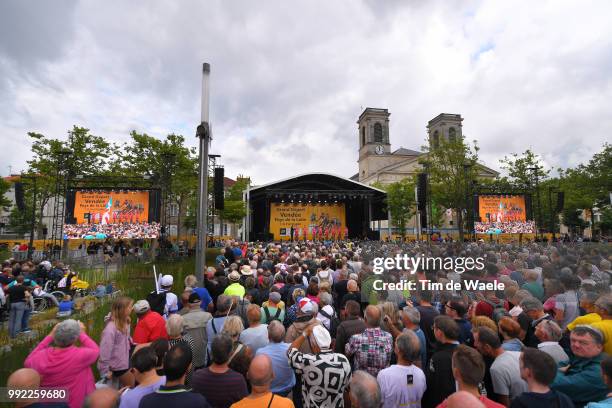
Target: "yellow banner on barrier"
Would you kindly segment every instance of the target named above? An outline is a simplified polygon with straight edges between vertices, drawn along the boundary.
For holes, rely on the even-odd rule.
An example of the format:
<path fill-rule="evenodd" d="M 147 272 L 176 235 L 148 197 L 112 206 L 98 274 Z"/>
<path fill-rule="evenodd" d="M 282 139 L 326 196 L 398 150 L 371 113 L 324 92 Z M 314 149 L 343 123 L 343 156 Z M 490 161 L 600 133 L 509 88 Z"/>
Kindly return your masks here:
<path fill-rule="evenodd" d="M 346 227 L 346 220 L 345 207 L 344 203 L 317 204 L 291 203 L 271 203 L 270 210 L 270 231 L 273 235 L 273 240 L 288 239 L 292 239 L 292 231 L 294 240 L 312 239 L 316 236 L 319 239 L 342 239 L 348 235 L 348 231 Z"/>

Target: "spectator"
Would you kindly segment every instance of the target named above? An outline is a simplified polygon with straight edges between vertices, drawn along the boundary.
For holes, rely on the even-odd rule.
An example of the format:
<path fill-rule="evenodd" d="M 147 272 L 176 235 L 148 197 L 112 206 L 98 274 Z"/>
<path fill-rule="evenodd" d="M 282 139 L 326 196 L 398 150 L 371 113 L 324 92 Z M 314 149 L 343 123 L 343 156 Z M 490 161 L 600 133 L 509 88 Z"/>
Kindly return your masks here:
<path fill-rule="evenodd" d="M 256 353 L 258 349 L 267 345 L 268 343 L 268 331 L 267 324 L 261 324 L 261 309 L 258 305 L 252 304 L 247 307 L 247 318 L 249 322 L 249 328 L 246 329 L 241 333 L 239 338 L 242 343 L 251 349 L 253 353 Z"/>
<path fill-rule="evenodd" d="M 107 387 L 102 387 L 104 388 L 97 389 L 86 397 L 83 408 L 117 408 L 119 401 L 119 394 L 116 389 Z"/>
<path fill-rule="evenodd" d="M 193 340 L 197 350 L 194 350 L 194 360 L 192 363 L 194 367 L 194 371 L 205 366 L 207 359 L 207 350 L 206 346 L 207 342 L 206 324 L 212 319 L 212 315 L 201 308 L 201 299 L 197 292 L 193 292 L 190 296 L 186 305 L 187 312 L 183 316 L 183 327 L 186 335 L 188 335 Z"/>
<path fill-rule="evenodd" d="M 347 293 L 341 298 L 340 305 L 340 309 L 343 309 L 348 301 L 351 300 L 357 302 L 359 305 L 361 301 L 361 295 L 359 291 L 359 287 L 357 281 L 353 279 L 349 279 L 347 283 Z"/>
<path fill-rule="evenodd" d="M 490 370 L 494 392 L 498 395 L 499 402 L 508 407 L 513 399 L 527 390 L 527 384 L 521 379 L 519 362 L 520 352 L 506 351 L 502 348 L 498 334 L 486 327 L 480 327 L 474 338 L 474 343 L 476 348 L 483 356 L 493 358 L 494 362 L 491 366 Z"/>
<path fill-rule="evenodd" d="M 601 376 L 600 364 L 603 359 L 603 335 L 599 330 L 587 325 L 579 325 L 571 332 L 570 337 L 571 350 L 574 355 L 569 359 L 569 364 L 560 368 L 550 388 L 568 395 L 577 407 L 581 407 L 591 401 L 599 401 L 607 396 L 607 388 Z"/>
<path fill-rule="evenodd" d="M 550 389 L 549 385 L 551 384 L 555 377 L 557 369 L 557 365 L 551 356 L 541 351 L 531 348 L 525 348 L 521 354 L 520 361 L 520 368 L 521 378 L 526 381 L 529 391 L 522 394 L 517 397 L 512 401 L 511 408 L 549 407 L 568 408 L 573 408 L 574 405 L 568 396 L 560 392 Z"/>
<path fill-rule="evenodd" d="M 317 313 L 318 309 L 317 305 L 308 298 L 302 298 L 298 303 L 298 308 L 296 321 L 290 325 L 287 331 L 285 339 L 286 342 L 291 343 L 299 337 L 302 336 L 307 327 L 313 324 L 321 324 L 314 317 Z M 305 354 L 312 354 L 312 351 L 310 347 L 311 343 L 302 341 L 300 351 Z"/>
<path fill-rule="evenodd" d="M 247 346 L 240 342 L 239 338 L 244 329 L 242 321 L 239 316 L 229 316 L 226 321 L 222 332 L 230 336 L 233 341 L 232 355 L 230 359 L 229 366 L 230 368 L 246 377 L 253 354 L 252 350 Z"/>
<path fill-rule="evenodd" d="M 15 281 L 15 284 L 8 289 L 7 294 L 8 301 L 10 302 L 9 323 L 9 334 L 11 338 L 15 338 L 22 330 L 22 321 L 26 308 L 26 303 L 28 303 L 30 295 L 26 288 L 23 275 L 18 275 Z"/>
<path fill-rule="evenodd" d="M 159 376 L 156 371 L 157 361 L 157 356 L 154 350 L 150 347 L 144 347 L 135 351 L 131 358 L 131 365 L 133 374 L 138 385 L 133 388 L 129 388 L 121 394 L 120 403 L 119 408 L 138 408 L 140 401 L 142 397 L 158 390 L 161 386 L 165 384 L 166 380 L 165 376 Z"/>
<path fill-rule="evenodd" d="M 208 311 L 209 306 L 212 302 L 211 296 L 209 292 L 206 288 L 197 286 L 198 281 L 195 275 L 188 275 L 184 281 L 186 288 L 192 288 L 193 292 L 197 293 L 201 301 L 200 307 L 204 311 Z"/>
<path fill-rule="evenodd" d="M 381 405 L 381 390 L 377 382 L 376 378 L 365 371 L 360 370 L 353 373 L 350 383 L 350 399 L 352 408 L 379 408 Z"/>
<path fill-rule="evenodd" d="M 351 375 L 351 368 L 347 357 L 341 354 L 332 352 L 330 348 L 331 338 L 328 331 L 319 324 L 311 324 L 303 331 L 303 335 L 297 337 L 289 347 L 288 356 L 291 366 L 302 378 L 302 399 L 304 408 L 310 408 L 326 406 L 333 407 L 343 407 L 343 394 L 349 383 Z M 307 338 L 313 354 L 300 352 L 302 345 Z M 321 385 L 324 379 L 333 377 L 334 381 L 325 382 L 323 388 Z M 294 394 L 294 399 L 300 398 Z"/>
<path fill-rule="evenodd" d="M 232 298 L 225 295 L 220 295 L 217 300 L 217 310 L 213 317 L 207 324 L 206 328 L 208 353 L 210 353 L 212 342 L 215 336 L 222 331 L 226 320 L 230 312 L 232 305 Z"/>
<path fill-rule="evenodd" d="M 471 330 L 472 327 L 470 322 L 464 318 L 467 312 L 467 307 L 464 301 L 460 299 L 454 299 L 446 302 L 445 307 L 445 314 L 450 317 L 454 319 L 458 326 L 460 330 L 459 338 L 457 340 L 461 343 L 467 342 L 472 343 L 473 340 Z"/>
<path fill-rule="evenodd" d="M 522 285 L 521 289 L 529 291 L 532 296 L 540 301 L 544 301 L 544 289 L 541 283 L 537 282 L 540 276 L 535 270 L 526 270 L 524 274 L 526 283 Z"/>
<path fill-rule="evenodd" d="M 135 303 L 133 308 L 137 318 L 137 323 L 134 332 L 133 341 L 137 344 L 147 344 L 159 338 L 167 339 L 166 323 L 162 316 L 157 313 L 151 311 L 148 301 L 144 300 L 140 300 Z"/>
<path fill-rule="evenodd" d="M 273 320 L 284 321 L 285 315 L 284 308 L 281 308 L 279 304 L 281 301 L 281 293 L 274 291 L 269 292 L 267 304 L 262 308 L 261 319 L 260 318 L 261 323 L 268 324 Z"/>
<path fill-rule="evenodd" d="M 330 293 L 322 292 L 319 297 L 320 297 L 320 306 L 317 318 L 325 328 L 329 331 L 331 336 L 334 338 L 336 337 L 337 325 L 338 319 L 335 311 L 333 307 L 333 298 Z"/>
<path fill-rule="evenodd" d="M 232 271 L 228 276 L 229 282 L 230 280 L 230 285 L 225 288 L 223 294 L 227 296 L 235 296 L 241 299 L 244 297 L 246 291 L 240 282 L 242 276 L 236 271 Z"/>
<path fill-rule="evenodd" d="M 353 300 L 350 300 L 345 303 L 346 319 L 341 322 L 337 329 L 335 345 L 335 352 L 344 354 L 346 345 L 351 337 L 355 334 L 362 333 L 366 328 L 366 324 L 360 316 L 360 307 L 359 303 Z"/>
<path fill-rule="evenodd" d="M 256 351 L 256 355 L 267 355 L 271 360 L 274 376 L 270 388 L 273 393 L 283 396 L 287 396 L 290 393 L 296 382 L 294 373 L 288 363 L 287 354 L 289 344 L 283 342 L 285 335 L 285 328 L 279 321 L 272 321 L 267 327 L 269 343 L 265 346 L 260 348 Z"/>
<path fill-rule="evenodd" d="M 603 379 L 608 388 L 608 390 L 612 390 L 612 356 L 608 356 L 602 360 L 601 367 L 601 371 Z M 586 408 L 610 408 L 612 405 L 612 392 L 608 394 L 605 400 L 598 402 L 591 402 L 587 404 Z"/>
<path fill-rule="evenodd" d="M 524 343 L 526 347 L 537 347 L 539 340 L 535 334 L 535 328 L 542 320 L 551 320 L 552 318 L 550 315 L 544 312 L 543 305 L 539 300 L 532 297 L 528 297 L 522 301 L 520 305 L 523 310 L 523 314 L 529 318 L 529 324 L 527 327 Z"/>
<path fill-rule="evenodd" d="M 178 344 L 183 344 L 190 348 L 192 359 L 195 359 L 190 362 L 190 367 L 186 374 L 185 385 L 190 385 L 193 372 L 193 361 L 202 361 L 202 357 L 205 352 L 203 343 L 199 344 L 196 344 L 192 337 L 187 334 L 183 334 L 184 330 L 184 321 L 182 316 L 177 314 L 172 314 L 168 319 L 166 323 L 166 328 L 168 335 L 168 339 L 169 347 L 171 348 Z"/>
<path fill-rule="evenodd" d="M 118 380 L 122 387 L 126 386 L 130 387 L 134 385 L 134 378 L 129 369 L 129 359 L 131 343 L 130 332 L 130 317 L 133 307 L 133 303 L 132 299 L 125 297 L 121 297 L 114 300 L 111 306 L 111 312 L 101 336 L 100 347 L 100 357 L 97 366 L 101 376 L 109 380 Z"/>
<path fill-rule="evenodd" d="M 451 318 L 447 316 L 439 316 L 435 318 L 433 326 L 434 333 L 437 343 L 436 351 L 432 356 L 425 371 L 427 382 L 427 390 L 424 395 L 423 402 L 424 407 L 435 407 L 451 394 L 455 391 L 455 382 L 452 371 L 452 355 L 458 344 L 459 328 L 456 322 Z"/>
<path fill-rule="evenodd" d="M 469 346 L 463 345 L 459 345 L 455 350 L 452 357 L 452 367 L 453 375 L 457 383 L 457 388 L 459 392 L 466 392 L 472 395 L 476 398 L 487 408 L 503 408 L 504 406 L 487 398 L 487 396 L 481 394 L 479 386 L 483 380 L 485 373 L 485 364 L 483 358 L 479 352 Z M 437 408 L 445 408 L 449 407 L 452 398 L 456 393 L 450 396 L 438 405 Z"/>
<path fill-rule="evenodd" d="M 189 391 L 185 386 L 186 375 L 191 369 L 192 354 L 189 346 L 183 343 L 179 343 L 172 347 L 165 356 L 164 361 L 164 370 L 166 377 L 166 383 L 153 393 L 143 396 L 138 407 L 141 408 L 172 407 L 191 408 L 212 408 L 206 398 L 196 392 Z"/>
<path fill-rule="evenodd" d="M 362 369 L 376 377 L 379 371 L 389 366 L 393 347 L 393 340 L 391 334 L 380 329 L 381 313 L 379 308 L 369 305 L 365 311 L 365 318 L 366 328 L 362 333 L 351 336 L 348 343 L 345 348 L 346 355 L 349 359 L 353 358 L 354 370 Z"/>
<path fill-rule="evenodd" d="M 85 397 L 95 389 L 93 373 L 90 366 L 98 359 L 99 349 L 97 344 L 85 334 L 85 327 L 82 323 L 72 319 L 67 319 L 55 325 L 50 334 L 44 338 L 25 360 L 24 367 L 33 369 L 41 375 L 41 387 L 66 389 L 68 394 L 68 403 L 71 408 L 80 408 L 83 404 Z M 79 347 L 73 345 L 77 340 L 81 343 Z"/>
<path fill-rule="evenodd" d="M 510 317 L 504 317 L 499 320 L 498 329 L 499 333 L 503 340 L 502 348 L 507 351 L 521 351 L 524 346 L 520 339 L 518 338 L 521 332 L 521 328 L 519 324 Z"/>
<path fill-rule="evenodd" d="M 418 304 L 416 307 L 420 315 L 420 321 L 419 323 L 420 327 L 424 333 L 427 342 L 426 347 L 428 361 L 433 354 L 436 341 L 433 329 L 434 325 L 434 319 L 439 315 L 439 311 L 431 304 L 433 294 L 432 291 L 423 290 L 418 292 Z"/>
<path fill-rule="evenodd" d="M 604 344 L 604 352 L 612 356 L 612 294 L 606 294 L 597 299 L 595 303 L 595 309 L 602 319 L 591 324 L 591 326 L 597 328 L 603 333 L 605 341 Z"/>
<path fill-rule="evenodd" d="M 172 287 L 173 283 L 173 279 L 172 275 L 165 275 L 160 278 L 159 283 L 161 289 L 161 293 L 165 293 L 165 303 L 163 315 L 167 318 L 171 314 L 178 313 L 178 299 L 177 295 L 171 292 Z"/>
<path fill-rule="evenodd" d="M 71 296 L 67 294 L 63 295 L 63 299 L 59 304 L 58 308 L 57 317 L 67 317 L 71 315 L 74 308 L 74 303 L 72 300 Z"/>
<path fill-rule="evenodd" d="M 214 338 L 211 347 L 211 365 L 195 372 L 192 379 L 192 385 L 193 391 L 202 394 L 210 403 L 214 407 L 228 407 L 248 395 L 247 386 L 244 376 L 229 368 L 229 362 L 232 354 L 233 344 L 232 338 L 225 334 L 221 333 Z"/>
<path fill-rule="evenodd" d="M 37 390 L 40 388 L 41 378 L 39 374 L 34 370 L 30 368 L 21 368 L 12 373 L 7 380 L 7 388 L 22 390 Z M 18 408 L 29 407 L 34 408 L 47 406 L 47 404 L 38 402 L 38 399 L 30 399 L 23 402 L 15 402 L 15 407 Z M 69 406 L 65 403 L 61 403 L 54 403 L 52 408 L 66 408 Z"/>
<path fill-rule="evenodd" d="M 562 335 L 561 329 L 555 321 L 551 320 L 542 320 L 537 326 L 535 332 L 536 337 L 538 338 L 540 342 L 537 346 L 539 350 L 548 354 L 554 359 L 557 364 L 568 361 L 569 358 L 564 349 L 559 344 L 559 340 L 561 339 Z"/>
<path fill-rule="evenodd" d="M 598 293 L 591 291 L 583 291 L 580 295 L 580 308 L 584 310 L 585 314 L 578 317 L 568 324 L 566 328 L 571 331 L 578 325 L 590 325 L 594 323 L 598 322 L 602 320 L 601 316 L 597 312 L 596 303 L 599 297 Z"/>
<path fill-rule="evenodd" d="M 275 394 L 271 391 L 271 383 L 274 377 L 273 366 L 271 359 L 266 355 L 259 355 L 254 358 L 251 363 L 249 368 L 248 375 L 252 389 L 251 394 L 247 396 L 240 401 L 232 404 L 231 408 L 293 408 L 294 404 L 291 400 Z"/>
<path fill-rule="evenodd" d="M 394 351 L 397 358 L 397 363 L 380 371 L 377 377 L 384 408 L 392 408 L 402 406 L 415 405 L 419 405 L 427 386 L 424 372 L 418 367 L 412 364 L 420 359 L 419 355 L 420 341 L 416 334 L 412 330 L 408 330 L 397 337 L 395 341 L 395 347 Z"/>
<path fill-rule="evenodd" d="M 165 355 L 168 351 L 170 347 L 169 346 L 168 340 L 163 338 L 159 338 L 150 343 L 150 347 L 156 352 L 157 358 L 156 373 L 160 376 L 164 376 L 163 367 L 163 362 Z"/>
<path fill-rule="evenodd" d="M 570 273 L 564 273 L 560 279 L 563 287 L 565 291 L 557 296 L 555 300 L 555 320 L 564 331 L 567 325 L 579 316 L 579 301 L 577 293 L 577 290 L 580 285 L 580 279 L 576 276 Z"/>

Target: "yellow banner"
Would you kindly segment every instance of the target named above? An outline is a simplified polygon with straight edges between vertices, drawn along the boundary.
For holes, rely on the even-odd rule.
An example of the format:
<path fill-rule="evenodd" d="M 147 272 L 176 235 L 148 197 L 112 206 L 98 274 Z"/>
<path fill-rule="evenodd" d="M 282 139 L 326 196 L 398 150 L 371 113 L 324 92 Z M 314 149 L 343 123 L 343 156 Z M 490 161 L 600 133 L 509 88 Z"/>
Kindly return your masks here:
<path fill-rule="evenodd" d="M 132 223 L 147 222 L 148 218 L 149 192 L 145 191 L 113 192 L 89 192 L 77 191 L 75 198 L 74 216 L 78 224 L 88 223 L 87 216 L 89 217 L 89 223 L 96 224 Z"/>
<path fill-rule="evenodd" d="M 349 235 L 346 226 L 345 207 L 344 203 L 322 204 L 282 203 L 271 203 L 270 212 L 270 232 L 273 234 L 274 240 L 291 239 L 292 235 L 294 240 L 315 239 L 342 239 Z"/>

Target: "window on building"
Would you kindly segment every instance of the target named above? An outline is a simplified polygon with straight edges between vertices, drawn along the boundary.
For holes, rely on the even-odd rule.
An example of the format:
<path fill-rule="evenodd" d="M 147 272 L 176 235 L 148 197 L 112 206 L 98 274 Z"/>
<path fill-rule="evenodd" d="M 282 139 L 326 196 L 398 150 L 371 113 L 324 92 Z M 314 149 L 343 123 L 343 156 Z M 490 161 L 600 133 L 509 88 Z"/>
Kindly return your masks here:
<path fill-rule="evenodd" d="M 173 217 L 177 217 L 179 213 L 179 211 L 178 204 L 174 203 L 170 203 L 169 206 L 169 216 Z"/>
<path fill-rule="evenodd" d="M 364 146 L 366 143 L 366 135 L 365 137 L 366 130 L 365 126 L 361 128 L 361 146 Z"/>
<path fill-rule="evenodd" d="M 449 141 L 451 142 L 455 142 L 456 140 L 456 131 L 454 127 L 451 127 L 449 130 Z"/>
<path fill-rule="evenodd" d="M 374 140 L 375 142 L 382 143 L 383 141 L 383 134 L 382 125 L 379 123 L 375 123 L 374 128 Z"/>
<path fill-rule="evenodd" d="M 437 148 L 439 145 L 439 133 L 437 129 L 433 134 L 432 137 L 431 144 L 433 148 Z"/>
<path fill-rule="evenodd" d="M 223 225 L 223 234 L 221 234 L 225 236 L 228 235 L 228 226 L 225 222 Z"/>

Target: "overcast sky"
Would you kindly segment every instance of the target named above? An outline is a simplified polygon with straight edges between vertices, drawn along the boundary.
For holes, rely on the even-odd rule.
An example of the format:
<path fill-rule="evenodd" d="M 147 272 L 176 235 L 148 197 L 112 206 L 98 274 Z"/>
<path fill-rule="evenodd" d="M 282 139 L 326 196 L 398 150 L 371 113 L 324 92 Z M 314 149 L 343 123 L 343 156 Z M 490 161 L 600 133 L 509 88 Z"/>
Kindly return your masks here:
<path fill-rule="evenodd" d="M 358 140 L 356 120 L 364 107 L 388 108 L 391 113 L 390 137 L 393 150 L 401 146 L 417 150 L 425 143 L 427 121 L 442 112 L 463 114 L 464 135 L 479 142 L 481 161 L 497 169 L 502 156 L 530 148 L 541 154 L 546 165 L 568 167 L 586 160 L 612 137 L 612 1 L 597 1 L 310 1 L 42 1 L 6 0 L 0 1 L 0 106 L 1 176 L 24 169 L 30 147 L 27 131 L 65 138 L 67 130 L 76 124 L 115 141 L 126 140 L 133 129 L 161 138 L 171 132 L 184 135 L 192 146 L 198 144 L 194 134 L 200 118 L 201 62 L 211 63 L 211 119 L 214 135 L 211 153 L 221 154 L 227 176 L 250 175 L 257 185 L 313 170 L 349 177 L 357 171 Z"/>

